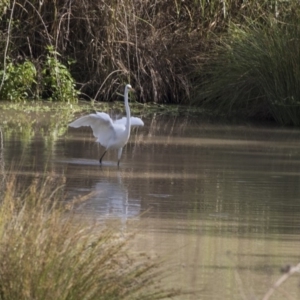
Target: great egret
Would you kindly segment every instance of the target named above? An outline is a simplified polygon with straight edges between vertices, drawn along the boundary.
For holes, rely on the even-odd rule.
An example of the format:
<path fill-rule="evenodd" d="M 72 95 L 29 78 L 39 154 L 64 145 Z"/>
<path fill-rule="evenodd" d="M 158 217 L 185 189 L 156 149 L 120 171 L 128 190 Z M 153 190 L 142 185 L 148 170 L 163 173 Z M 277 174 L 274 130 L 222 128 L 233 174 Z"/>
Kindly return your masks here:
<path fill-rule="evenodd" d="M 96 112 L 95 114 L 91 114 L 83 116 L 69 124 L 69 126 L 77 128 L 83 126 L 89 126 L 92 128 L 93 134 L 97 139 L 96 141 L 106 148 L 99 160 L 100 165 L 104 156 L 108 150 L 114 149 L 118 150 L 118 167 L 122 153 L 123 148 L 128 141 L 130 135 L 130 131 L 132 126 L 143 126 L 144 122 L 139 118 L 135 117 L 131 117 L 130 112 L 128 101 L 128 91 L 133 90 L 130 84 L 125 85 L 124 97 L 126 114 L 126 117 L 116 120 L 112 120 L 110 116 L 106 113 L 102 112 Z"/>

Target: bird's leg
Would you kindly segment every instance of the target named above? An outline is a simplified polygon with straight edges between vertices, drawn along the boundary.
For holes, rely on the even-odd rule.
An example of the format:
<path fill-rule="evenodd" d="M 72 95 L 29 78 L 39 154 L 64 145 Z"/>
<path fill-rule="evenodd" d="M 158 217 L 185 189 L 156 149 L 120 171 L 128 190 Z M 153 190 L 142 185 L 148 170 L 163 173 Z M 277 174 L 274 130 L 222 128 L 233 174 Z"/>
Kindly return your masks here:
<path fill-rule="evenodd" d="M 102 164 L 102 160 L 107 151 L 108 150 L 104 151 L 104 152 L 100 158 L 99 160 L 100 164 Z"/>
<path fill-rule="evenodd" d="M 123 148 L 120 148 L 118 151 L 118 169 L 119 167 L 120 161 L 122 153 Z"/>

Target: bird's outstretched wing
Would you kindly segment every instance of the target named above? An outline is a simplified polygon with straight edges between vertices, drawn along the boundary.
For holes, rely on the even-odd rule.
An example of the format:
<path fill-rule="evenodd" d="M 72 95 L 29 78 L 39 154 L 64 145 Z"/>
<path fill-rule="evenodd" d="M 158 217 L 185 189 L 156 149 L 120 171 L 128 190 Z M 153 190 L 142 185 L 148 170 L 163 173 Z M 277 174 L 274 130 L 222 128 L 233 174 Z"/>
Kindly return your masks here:
<path fill-rule="evenodd" d="M 105 147 L 108 146 L 109 141 L 113 136 L 114 138 L 114 131 L 113 124 L 112 120 L 109 115 L 103 112 L 98 112 L 95 114 L 91 114 L 81 117 L 69 124 L 70 127 L 74 127 L 77 128 L 83 126 L 89 126 L 92 128 L 93 134 L 97 139 L 97 143 L 98 142 Z"/>
<path fill-rule="evenodd" d="M 112 125 L 112 121 L 109 115 L 105 113 L 101 112 L 102 113 L 97 112 L 96 114 L 91 114 L 84 116 L 80 117 L 68 125 L 71 127 L 73 127 L 77 128 L 83 126 L 91 126 L 96 125 L 100 126 L 102 125 L 107 126 Z"/>
<path fill-rule="evenodd" d="M 130 118 L 131 122 L 131 127 L 142 126 L 144 126 L 144 123 L 140 118 L 136 117 L 132 117 Z M 114 120 L 113 123 L 116 124 L 124 125 L 125 127 L 126 123 L 127 118 L 126 117 L 122 117 L 121 119 Z"/>

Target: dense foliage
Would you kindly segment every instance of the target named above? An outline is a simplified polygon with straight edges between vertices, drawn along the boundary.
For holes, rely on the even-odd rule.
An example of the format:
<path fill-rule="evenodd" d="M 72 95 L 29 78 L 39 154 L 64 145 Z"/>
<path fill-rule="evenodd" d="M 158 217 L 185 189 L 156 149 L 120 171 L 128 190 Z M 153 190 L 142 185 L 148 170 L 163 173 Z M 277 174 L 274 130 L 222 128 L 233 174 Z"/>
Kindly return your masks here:
<path fill-rule="evenodd" d="M 0 63 L 2 69 L 0 91 L 0 98 L 15 100 L 26 97 L 68 101 L 76 101 L 79 91 L 82 97 L 104 100 L 112 99 L 121 92 L 125 83 L 129 82 L 135 87 L 139 101 L 145 102 L 152 101 L 164 103 L 194 103 L 201 105 L 210 103 L 209 107 L 215 107 L 227 114 L 240 109 L 248 116 L 271 117 L 282 123 L 296 123 L 290 109 L 286 109 L 292 100 L 294 106 L 297 97 L 297 83 L 295 70 L 299 67 L 298 51 L 290 56 L 293 51 L 300 48 L 297 36 L 300 11 L 299 1 L 239 0 L 209 1 L 205 0 L 191 1 L 167 0 L 163 1 L 137 0 L 61 1 L 7 0 L 0 3 L 0 49 L 3 59 Z M 274 74 L 283 67 L 284 73 L 277 72 L 278 76 L 284 76 L 280 81 L 293 80 L 284 87 L 278 87 L 278 79 Z M 267 80 L 268 89 L 262 89 L 258 83 Z M 289 42 L 285 32 L 295 37 Z M 286 115 L 277 114 L 284 109 Z M 227 96 L 231 99 L 240 99 L 227 101 Z"/>

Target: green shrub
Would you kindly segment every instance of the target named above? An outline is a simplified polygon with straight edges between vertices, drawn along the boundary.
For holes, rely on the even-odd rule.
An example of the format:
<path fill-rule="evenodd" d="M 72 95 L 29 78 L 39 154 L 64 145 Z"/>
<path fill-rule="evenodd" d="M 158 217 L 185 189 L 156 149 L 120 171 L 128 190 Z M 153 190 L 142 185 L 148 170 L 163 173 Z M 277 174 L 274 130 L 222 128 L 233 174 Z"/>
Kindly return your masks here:
<path fill-rule="evenodd" d="M 46 95 L 46 98 L 55 101 L 59 101 L 76 102 L 78 98 L 79 93 L 76 89 L 75 82 L 70 73 L 67 67 L 58 60 L 58 58 L 61 55 L 50 46 L 47 46 L 48 52 L 45 61 L 43 65 L 42 76 L 42 83 L 41 81 L 42 89 L 42 93 L 45 98 Z"/>
<path fill-rule="evenodd" d="M 33 95 L 32 87 L 36 82 L 36 69 L 33 63 L 27 60 L 22 63 L 14 63 L 8 60 L 8 62 L 6 66 L 6 70 L 0 70 L 0 77 L 1 81 L 4 75 L 3 85 L 0 94 L 0 99 L 7 100 L 16 101 L 27 98 Z"/>
<path fill-rule="evenodd" d="M 37 99 L 41 97 L 54 101 L 77 102 L 79 93 L 76 89 L 75 82 L 66 66 L 59 61 L 58 58 L 60 56 L 58 52 L 54 51 L 52 47 L 48 47 L 48 53 L 46 56 L 45 61 L 41 61 L 37 63 L 42 69 L 41 73 L 37 74 L 36 66 L 28 60 L 26 60 L 22 63 L 12 63 L 8 57 L 5 71 L 0 69 L 0 78 L 4 77 L 3 85 L 0 91 L 0 99 L 5 100 L 16 101 L 31 98 Z"/>

